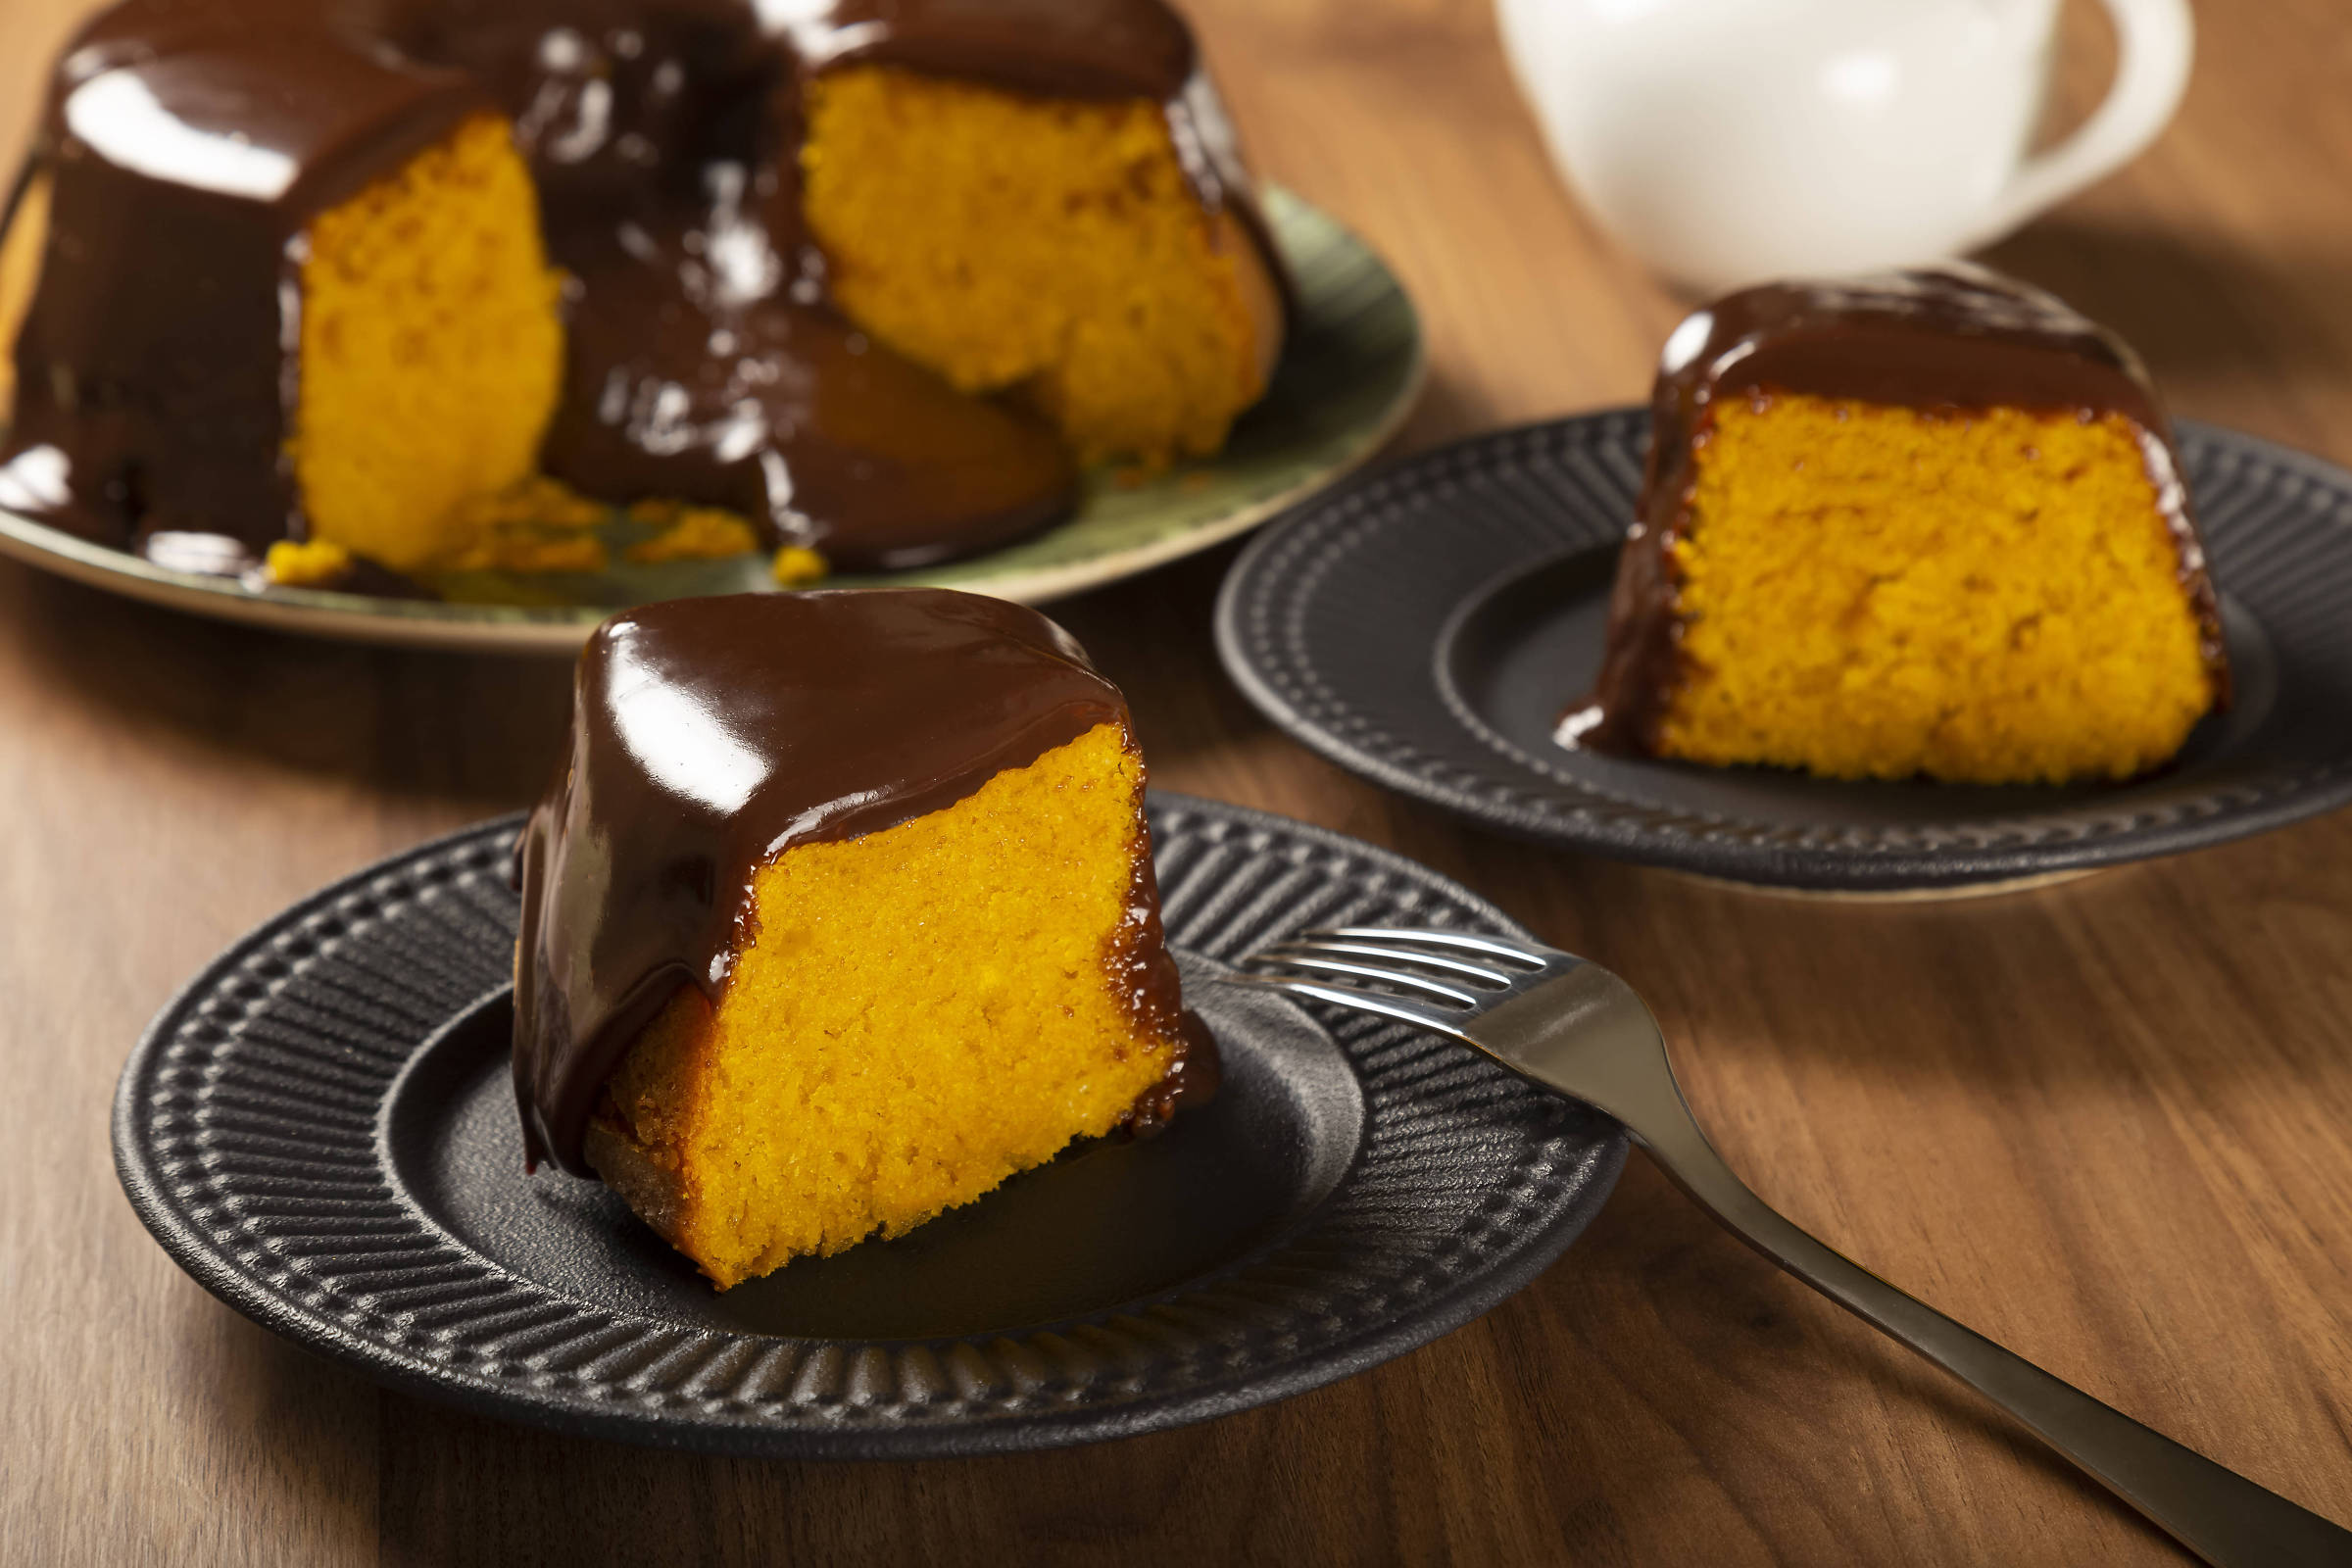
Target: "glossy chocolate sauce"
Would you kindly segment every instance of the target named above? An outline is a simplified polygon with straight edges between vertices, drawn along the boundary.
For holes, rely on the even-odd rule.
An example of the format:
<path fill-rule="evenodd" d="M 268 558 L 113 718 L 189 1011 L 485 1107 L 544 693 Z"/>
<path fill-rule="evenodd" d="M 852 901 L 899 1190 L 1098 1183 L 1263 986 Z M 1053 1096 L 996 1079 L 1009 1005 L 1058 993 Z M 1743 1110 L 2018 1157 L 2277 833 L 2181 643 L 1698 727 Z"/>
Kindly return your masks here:
<path fill-rule="evenodd" d="M 50 189 L 47 251 L 15 352 L 18 390 L 0 502 L 114 547 L 142 548 L 156 534 L 224 536 L 240 548 L 220 552 L 228 568 L 299 527 L 284 446 L 292 395 L 282 344 L 299 340 L 296 243 L 309 218 L 451 132 L 466 115 L 496 111 L 480 89 L 457 74 L 385 64 L 324 29 L 221 21 L 213 5 L 180 0 L 135 0 L 96 18 L 60 59 L 34 163 Z"/>
<path fill-rule="evenodd" d="M 1050 428 L 998 401 L 963 396 L 935 374 L 872 344 L 830 310 L 768 294 L 739 295 L 698 262 L 684 243 L 710 230 L 628 223 L 614 236 L 574 237 L 564 249 L 579 303 L 569 328 L 565 392 L 542 452 L 543 468 L 583 493 L 600 496 L 662 496 L 725 508 L 766 524 L 773 538 L 815 547 L 843 568 L 895 569 L 923 565 L 1014 540 L 1064 514 L 1078 479 L 1069 452 Z"/>
<path fill-rule="evenodd" d="M 0 501 L 106 544 L 140 549 L 155 532 L 227 534 L 250 556 L 304 528 L 281 450 L 296 388 L 291 246 L 311 217 L 445 134 L 464 113 L 493 105 L 510 116 L 537 185 L 550 259 L 567 272 L 568 369 L 542 466 L 581 491 L 617 502 L 659 496 L 726 507 L 850 569 L 908 567 L 989 549 L 1067 514 L 1079 477 L 1054 434 L 1025 409 L 963 395 L 854 330 L 826 302 L 823 258 L 802 227 L 797 184 L 802 97 L 811 77 L 838 65 L 879 63 L 1064 97 L 1152 99 L 1162 104 L 1181 162 L 1205 209 L 1239 216 L 1280 278 L 1227 122 L 1182 21 L 1157 0 L 128 0 L 93 22 L 61 59 L 32 170 L 54 181 L 47 262 L 18 353 L 21 394 Z M 293 175 L 275 195 L 221 190 L 215 165 L 252 170 L 274 160 Z"/>
<path fill-rule="evenodd" d="M 522 899 L 514 1068 L 528 1155 L 587 1175 L 580 1143 L 600 1089 L 637 1035 L 682 984 L 696 985 L 715 1004 L 756 924 L 747 901 L 754 872 L 787 848 L 881 831 L 965 799 L 1002 770 L 1020 766 L 1104 723 L 1128 724 L 1126 703 L 1066 633 L 1035 612 L 976 595 L 915 589 L 745 595 L 655 605 L 607 620 L 579 659 L 565 769 L 523 828 L 515 867 Z M 1139 1125 L 1166 1118 L 1176 1100 L 1214 1088 L 1214 1046 L 1182 1009 L 1176 968 L 1165 949 L 1148 853 L 1138 858 L 1129 920 L 1112 967 L 1146 1031 L 1185 1042 L 1169 1077 L 1143 1098 L 1132 1116 Z M 1135 831 L 1149 843 L 1140 805 Z"/>
<path fill-rule="evenodd" d="M 1669 701 L 1684 675 L 1674 545 L 1689 522 L 1697 458 L 1714 426 L 1715 409 L 1727 398 L 1768 399 L 1776 393 L 1852 400 L 1954 415 L 2000 406 L 2094 418 L 2120 415 L 2134 425 L 2158 506 L 2178 546 L 2180 580 L 2190 596 L 2218 704 L 2228 701 L 2227 665 L 2218 607 L 2162 410 L 2138 357 L 2122 340 L 2048 294 L 1972 265 L 1951 266 L 1838 281 L 1773 283 L 1732 294 L 1685 319 L 1665 345 L 1653 390 L 1651 435 L 1642 486 L 1612 592 L 1602 664 L 1593 693 L 1571 706 L 1561 722 L 1562 743 L 1628 755 L 1653 755 Z"/>

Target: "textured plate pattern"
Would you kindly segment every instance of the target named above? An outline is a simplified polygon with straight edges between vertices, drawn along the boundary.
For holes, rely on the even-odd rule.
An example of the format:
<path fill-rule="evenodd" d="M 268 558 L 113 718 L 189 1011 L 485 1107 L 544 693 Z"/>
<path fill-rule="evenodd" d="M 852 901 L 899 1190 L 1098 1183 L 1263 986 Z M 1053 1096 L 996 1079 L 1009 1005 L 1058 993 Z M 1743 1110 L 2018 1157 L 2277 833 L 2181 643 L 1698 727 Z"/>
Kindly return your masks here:
<path fill-rule="evenodd" d="M 1037 605 L 1142 571 L 1232 537 L 1348 473 L 1373 454 L 1407 415 L 1422 379 L 1423 352 L 1417 316 L 1397 281 L 1362 242 L 1322 212 L 1278 187 L 1267 189 L 1264 211 L 1296 284 L 1297 318 L 1267 397 L 1240 420 L 1220 453 L 1139 483 L 1102 470 L 1090 475 L 1076 516 L 1040 536 L 967 562 L 882 577 L 844 577 L 840 584 L 948 585 Z M 234 579 L 176 571 L 0 511 L 0 553 L 110 591 L 194 612 L 302 633 L 354 640 L 471 649 L 570 652 L 612 611 L 639 602 L 771 588 L 763 557 L 613 568 L 598 574 L 476 575 L 447 585 L 452 602 L 407 601 L 298 589 L 251 590 Z"/>
<path fill-rule="evenodd" d="M 506 985 L 516 905 L 504 881 L 513 818 L 431 844 L 318 895 L 238 943 L 163 1012 L 124 1069 L 114 1113 L 118 1170 L 136 1210 L 172 1256 L 214 1293 L 269 1327 L 394 1384 L 495 1413 L 595 1435 L 750 1453 L 854 1456 L 983 1451 L 1118 1436 L 1237 1410 L 1322 1384 L 1419 1345 L 1479 1314 L 1548 1264 L 1592 1216 L 1615 1180 L 1627 1146 L 1615 1127 L 1431 1036 L 1336 1015 L 1329 1024 L 1364 1093 L 1364 1134 L 1349 1171 L 1320 1207 L 1232 1265 L 1150 1298 L 1016 1332 L 922 1341 L 808 1340 L 712 1331 L 557 1293 L 514 1275 L 436 1226 L 405 1189 L 385 1148 L 385 1109 L 399 1075 L 433 1035 Z M 1330 921 L 1443 923 L 1510 931 L 1496 910 L 1414 864 L 1347 839 L 1239 808 L 1167 796 L 1152 803 L 1168 931 L 1181 951 L 1210 958 L 1236 956 L 1280 934 Z"/>
<path fill-rule="evenodd" d="M 1586 625 L 1574 636 L 1532 629 L 1522 641 L 1595 656 L 1608 557 L 1631 519 L 1646 438 L 1647 411 L 1631 408 L 1494 433 L 1421 456 L 1318 499 L 1255 541 L 1230 573 L 1217 607 L 1217 643 L 1228 669 L 1258 708 L 1310 748 L 1380 784 L 1522 836 L 1691 872 L 1805 889 L 1858 892 L 1950 889 L 2104 865 L 2211 844 L 2300 819 L 2352 798 L 2352 474 L 2305 456 L 2216 428 L 2184 423 L 2180 445 L 2224 604 L 2240 692 L 2230 715 L 2206 721 L 2173 769 L 2121 787 L 2046 790 L 1836 784 L 1759 769 L 1718 770 L 1596 758 L 1548 746 L 1538 726 L 1497 716 L 1500 701 L 1466 693 L 1461 650 L 1486 624 L 1544 613 L 1505 609 L 1511 587 L 1548 571 L 1565 584 L 1581 570 Z M 1574 700 L 1582 675 L 1560 662 L 1545 713 Z"/>

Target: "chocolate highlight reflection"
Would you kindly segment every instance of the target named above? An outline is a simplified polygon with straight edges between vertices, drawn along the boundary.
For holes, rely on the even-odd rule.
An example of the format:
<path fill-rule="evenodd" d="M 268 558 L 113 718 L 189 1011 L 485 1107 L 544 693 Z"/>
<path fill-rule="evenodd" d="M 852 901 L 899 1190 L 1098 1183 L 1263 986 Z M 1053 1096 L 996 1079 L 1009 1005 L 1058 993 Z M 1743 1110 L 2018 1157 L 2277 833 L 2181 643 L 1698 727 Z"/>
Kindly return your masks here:
<path fill-rule="evenodd" d="M 1034 611 L 938 589 L 732 596 L 657 605 L 608 620 L 580 658 L 566 764 L 519 838 L 514 1077 L 529 1160 L 604 1177 L 721 1284 L 903 1224 L 888 1196 L 915 1182 L 914 1222 L 1114 1124 L 1148 1131 L 1216 1083 L 1214 1045 L 1182 1006 L 1175 964 L 1164 948 L 1127 706 L 1066 634 Z M 841 1163 L 857 1201 L 824 1191 L 803 1204 L 843 1214 L 735 1263 L 721 1262 L 743 1222 L 697 1219 L 718 1203 L 709 1149 L 724 1146 L 728 1171 L 758 1164 L 769 1136 L 809 1140 L 791 1170 Z M 747 1134 L 720 1124 L 749 1110 L 717 1102 L 810 1060 L 821 1085 Z M 842 988 L 826 953 L 871 954 L 846 1025 L 823 1026 L 815 987 Z M 933 1054 L 923 1030 L 994 986 L 976 1025 Z M 1009 1144 L 938 1108 L 961 1093 L 1000 1112 Z M 918 866 L 951 867 L 905 908 L 893 893 Z M 934 1189 L 900 1169 L 907 1160 L 956 1168 Z M 754 962 L 777 1005 L 736 995 Z M 927 848 L 923 835 L 968 830 L 972 850 Z M 885 1096 L 879 1127 L 856 1120 L 873 1095 Z M 1066 975 L 1045 950 L 1065 939 L 1073 967 Z M 884 994 L 916 1012 L 891 1028 Z M 1085 1036 L 1049 1060 L 1054 1030 Z M 1086 1087 L 1131 1082 L 1112 1104 Z M 791 881 L 795 864 L 846 879 Z M 1016 795 L 1053 766 L 1059 781 Z"/>
<path fill-rule="evenodd" d="M 1059 518 L 1075 503 L 1077 467 L 1050 419 L 1022 399 L 975 396 L 855 328 L 831 303 L 826 257 L 803 220 L 800 160 L 810 83 L 849 67 L 889 67 L 1065 101 L 1152 100 L 1205 221 L 1242 220 L 1257 268 L 1276 274 L 1232 138 L 1182 21 L 1155 0 L 127 0 L 89 23 L 59 61 L 36 148 L 20 184 L 12 240 L 39 248 L 38 277 L 16 347 L 17 402 L 0 502 L 108 545 L 144 550 L 158 534 L 214 534 L 239 546 L 203 559 L 249 563 L 275 541 L 317 536 L 300 470 L 304 234 L 320 216 L 486 112 L 506 116 L 528 171 L 548 261 L 562 270 L 567 354 L 558 394 L 529 387 L 449 426 L 508 422 L 549 474 L 605 501 L 656 498 L 733 509 L 779 542 L 815 547 L 846 568 L 906 567 L 990 548 Z M 431 440 L 480 439 L 444 426 Z"/>

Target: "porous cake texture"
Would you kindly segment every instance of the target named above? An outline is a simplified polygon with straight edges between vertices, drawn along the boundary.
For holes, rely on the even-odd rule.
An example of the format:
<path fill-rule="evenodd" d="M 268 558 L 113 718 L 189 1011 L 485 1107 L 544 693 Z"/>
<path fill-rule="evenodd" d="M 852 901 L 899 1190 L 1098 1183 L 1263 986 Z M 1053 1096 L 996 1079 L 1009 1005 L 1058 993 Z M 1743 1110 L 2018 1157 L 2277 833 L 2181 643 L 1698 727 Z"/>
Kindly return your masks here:
<path fill-rule="evenodd" d="M 634 1208 L 724 1289 L 799 1255 L 834 1253 L 872 1235 L 897 1236 L 1052 1157 L 1074 1139 L 1107 1134 L 1170 1069 L 1174 1043 L 1146 1024 L 1121 991 L 1110 956 L 1129 939 L 1143 767 L 1121 726 L 1105 723 L 1025 766 L 1002 772 L 960 803 L 863 838 L 788 850 L 754 876 L 752 936 L 715 1008 L 694 988 L 681 989 L 622 1061 L 587 1129 L 586 1157 Z"/>
<path fill-rule="evenodd" d="M 966 391 L 1021 390 L 1048 412 L 1085 463 L 1129 457 L 1151 466 L 1216 451 L 1236 415 L 1262 395 L 1280 338 L 1281 304 L 1256 245 L 1230 208 L 1204 211 L 1182 165 L 1162 106 L 1148 99 L 1058 101 L 883 66 L 839 68 L 811 83 L 803 164 L 808 220 L 828 257 L 830 289 L 846 313 L 879 339 Z"/>
<path fill-rule="evenodd" d="M 551 376 L 561 354 L 553 285 L 540 255 L 539 217 L 496 106 L 461 76 L 413 69 L 268 10 L 236 18 L 190 0 L 129 0 L 91 19 L 58 65 L 7 242 L 9 290 L 32 276 L 12 342 L 17 372 L 0 501 L 112 545 L 139 548 L 159 535 L 223 535 L 211 557 L 232 564 L 310 528 L 300 468 L 323 464 L 350 471 L 321 480 L 347 512 L 382 483 L 430 488 L 477 431 L 513 421 L 527 466 L 548 406 L 483 411 L 464 400 L 467 436 L 451 436 L 439 372 L 505 344 L 509 302 L 480 292 L 470 251 L 486 247 L 519 277 L 540 354 L 509 374 Z M 504 191 L 477 195 L 471 187 L 503 172 Z M 416 298 L 437 270 L 447 284 Z M 330 428 L 305 432 L 306 413 Z"/>
<path fill-rule="evenodd" d="M 1829 777 L 2001 784 L 2128 779 L 2168 761 L 2228 690 L 2219 612 L 2160 409 L 2130 349 L 2051 297 L 1977 269 L 1956 268 L 1838 282 L 1771 284 L 1718 300 L 1673 334 L 1660 367 L 1645 485 L 1618 571 L 1597 690 L 1562 716 L 1562 743 L 1705 763 L 1782 765 Z"/>
<path fill-rule="evenodd" d="M 2180 585 L 2179 548 L 2158 508 L 2136 429 L 2127 418 L 2007 409 L 1947 413 L 1787 395 L 1730 401 L 1698 461 L 1689 524 L 1674 547 L 1688 669 L 1661 725 L 1659 754 L 1707 763 L 1777 763 L 1840 778 L 1914 776 L 1983 783 L 2131 777 L 2174 755 L 2212 701 L 2198 619 Z"/>
<path fill-rule="evenodd" d="M 301 292 L 298 395 L 289 442 L 311 537 L 401 571 L 451 564 L 477 536 L 465 503 L 505 490 L 531 475 L 562 381 L 564 344 L 558 309 L 560 278 L 546 264 L 534 186 L 502 117 L 481 114 L 445 139 L 314 219 L 297 247 Z"/>
<path fill-rule="evenodd" d="M 45 172 L 28 176 L 4 233 L 0 233 L 0 343 L 15 344 L 38 280 L 48 230 L 53 178 Z M 14 410 L 16 371 L 13 354 L 0 354 L 0 410 Z"/>

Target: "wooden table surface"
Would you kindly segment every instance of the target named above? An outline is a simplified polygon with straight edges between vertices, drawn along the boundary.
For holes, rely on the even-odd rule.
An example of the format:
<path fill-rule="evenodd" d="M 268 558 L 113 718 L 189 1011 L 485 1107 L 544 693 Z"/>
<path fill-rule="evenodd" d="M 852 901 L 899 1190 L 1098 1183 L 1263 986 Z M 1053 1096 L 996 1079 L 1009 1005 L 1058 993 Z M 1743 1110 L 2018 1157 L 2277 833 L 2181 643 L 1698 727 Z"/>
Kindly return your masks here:
<path fill-rule="evenodd" d="M 305 1355 L 214 1301 L 148 1240 L 116 1187 L 106 1137 L 111 1086 L 142 1023 L 218 948 L 309 889 L 418 839 L 528 802 L 558 745 L 567 671 L 561 663 L 386 652 L 282 639 L 142 608 L 0 564 L 0 1563 L 453 1563 L 831 1562 L 2108 1563 L 2179 1561 L 2172 1547 L 1998 1415 L 1733 1243 L 1637 1155 L 1599 1220 L 1549 1273 L 1474 1326 L 1339 1386 L 1208 1425 L 1061 1453 L 914 1464 L 744 1463 L 567 1440 L 449 1412 Z M 1228 550 L 1058 608 L 1132 699 L 1157 783 L 1292 814 L 1396 848 L 1482 891 L 1547 939 L 1616 968 L 1654 1004 L 1699 1114 L 1736 1167 L 1790 1215 L 1898 1283 L 2142 1419 L 2322 1512 L 2352 1516 L 2352 813 L 2038 893 L 1899 906 L 1787 901 L 1504 841 L 1357 783 L 1278 735 L 1239 699 L 1209 651 L 1209 607 Z M 1337 212 L 1391 259 L 1425 312 L 1435 376 L 1405 444 L 1638 397 L 1678 306 L 1580 215 L 1551 179 L 1477 0 L 1193 0 L 1261 170 Z M 2352 30 L 2335 0 L 2204 7 L 2196 75 L 2180 119 L 2143 162 L 1995 250 L 1993 260 L 2062 292 L 2137 340 L 2177 409 L 2352 463 Z M 0 115 L 12 139 L 77 0 L 9 0 L 0 10 Z M 2065 100 L 2094 98 L 2111 46 L 2082 6 L 2069 13 Z"/>

